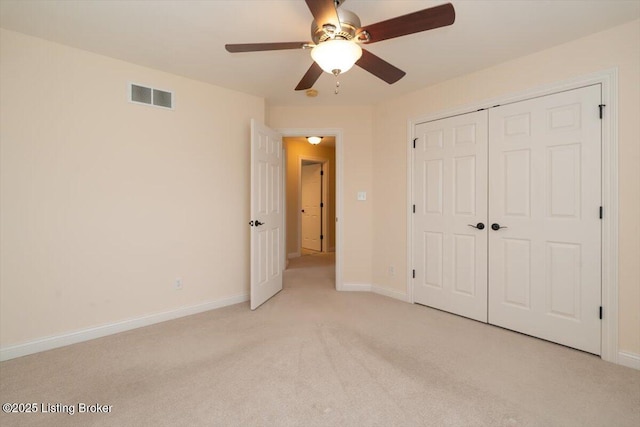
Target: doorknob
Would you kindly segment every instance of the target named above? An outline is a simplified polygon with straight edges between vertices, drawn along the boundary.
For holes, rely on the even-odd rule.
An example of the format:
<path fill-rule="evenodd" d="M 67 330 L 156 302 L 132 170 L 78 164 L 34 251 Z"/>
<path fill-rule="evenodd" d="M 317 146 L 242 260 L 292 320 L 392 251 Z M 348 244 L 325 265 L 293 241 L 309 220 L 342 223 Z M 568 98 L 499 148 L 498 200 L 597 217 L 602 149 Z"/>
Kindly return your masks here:
<path fill-rule="evenodd" d="M 255 225 L 256 227 L 264 224 L 265 223 L 258 221 L 260 220 L 256 220 L 255 223 Z"/>
<path fill-rule="evenodd" d="M 485 226 L 482 222 L 480 222 L 476 224 L 478 225 L 468 224 L 468 226 L 481 230 L 482 230 L 486 227 Z"/>
<path fill-rule="evenodd" d="M 497 231 L 502 228 L 507 228 L 509 227 L 503 226 L 501 226 L 497 223 L 493 223 L 491 226 L 492 230 Z"/>
<path fill-rule="evenodd" d="M 301 212 L 304 213 L 305 211 L 306 210 L 302 209 Z"/>

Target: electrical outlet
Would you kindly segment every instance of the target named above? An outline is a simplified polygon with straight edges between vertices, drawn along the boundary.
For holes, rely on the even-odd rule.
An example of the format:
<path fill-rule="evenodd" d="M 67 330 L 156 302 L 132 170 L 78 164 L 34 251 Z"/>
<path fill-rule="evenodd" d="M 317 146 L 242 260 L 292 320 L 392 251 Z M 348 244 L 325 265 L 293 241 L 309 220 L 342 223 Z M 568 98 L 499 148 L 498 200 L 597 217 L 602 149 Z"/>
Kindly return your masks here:
<path fill-rule="evenodd" d="M 392 265 L 388 267 L 388 272 L 389 276 L 395 276 L 395 267 Z"/>
<path fill-rule="evenodd" d="M 176 278 L 174 285 L 174 289 L 177 290 L 182 290 L 183 288 L 183 283 L 181 278 Z"/>

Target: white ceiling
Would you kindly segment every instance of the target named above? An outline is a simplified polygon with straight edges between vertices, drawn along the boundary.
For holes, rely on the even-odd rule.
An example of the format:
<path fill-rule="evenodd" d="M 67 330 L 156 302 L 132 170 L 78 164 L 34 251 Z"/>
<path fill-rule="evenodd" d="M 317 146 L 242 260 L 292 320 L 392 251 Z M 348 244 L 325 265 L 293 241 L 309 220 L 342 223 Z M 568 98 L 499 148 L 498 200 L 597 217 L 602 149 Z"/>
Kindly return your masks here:
<path fill-rule="evenodd" d="M 269 105 L 347 105 L 375 103 L 457 76 L 471 72 L 640 18 L 640 0 L 451 0 L 456 10 L 456 22 L 451 26 L 368 45 L 367 49 L 408 73 L 405 77 L 393 85 L 389 85 L 357 67 L 340 77 L 340 95 L 334 95 L 335 77 L 324 73 L 314 87 L 321 93 L 315 98 L 307 98 L 304 93 L 293 90 L 311 64 L 309 50 L 296 50 L 230 54 L 224 48 L 225 43 L 309 41 L 312 16 L 303 0 L 270 1 L 266 0 L 135 1 L 117 0 L 0 0 L 0 26 L 10 29 L 123 60 L 263 97 Z M 446 1 L 418 0 L 347 0 L 342 7 L 355 12 L 366 25 L 440 4 Z"/>

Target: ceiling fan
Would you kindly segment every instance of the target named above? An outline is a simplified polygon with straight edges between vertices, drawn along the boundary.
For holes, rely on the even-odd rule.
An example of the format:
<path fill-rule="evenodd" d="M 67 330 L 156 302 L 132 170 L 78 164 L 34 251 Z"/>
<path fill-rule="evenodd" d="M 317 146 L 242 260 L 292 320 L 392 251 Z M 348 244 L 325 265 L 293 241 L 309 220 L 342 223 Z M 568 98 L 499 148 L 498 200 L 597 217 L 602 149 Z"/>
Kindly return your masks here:
<path fill-rule="evenodd" d="M 455 11 L 450 3 L 440 5 L 362 27 L 358 15 L 339 7 L 346 0 L 305 0 L 314 18 L 311 27 L 312 42 L 251 43 L 247 44 L 225 44 L 226 50 L 231 53 L 296 49 L 312 49 L 311 54 L 314 62 L 294 90 L 303 90 L 310 89 L 324 71 L 336 75 L 346 72 L 355 64 L 391 85 L 401 79 L 406 73 L 370 52 L 361 48 L 360 44 L 367 44 L 450 25 L 455 22 Z"/>

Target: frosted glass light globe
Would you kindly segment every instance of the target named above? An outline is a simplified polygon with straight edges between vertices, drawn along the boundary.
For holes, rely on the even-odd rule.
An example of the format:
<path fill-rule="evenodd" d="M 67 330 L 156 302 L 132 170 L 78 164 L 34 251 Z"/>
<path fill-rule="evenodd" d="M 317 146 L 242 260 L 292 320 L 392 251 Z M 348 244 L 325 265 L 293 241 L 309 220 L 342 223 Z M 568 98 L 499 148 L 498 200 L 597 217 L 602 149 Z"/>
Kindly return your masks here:
<path fill-rule="evenodd" d="M 362 56 L 362 50 L 359 45 L 352 41 L 339 39 L 332 39 L 318 44 L 312 49 L 311 54 L 314 61 L 326 72 L 332 74 L 336 74 L 344 73 L 353 67 L 355 63 Z"/>

